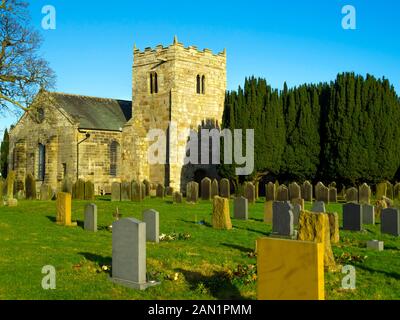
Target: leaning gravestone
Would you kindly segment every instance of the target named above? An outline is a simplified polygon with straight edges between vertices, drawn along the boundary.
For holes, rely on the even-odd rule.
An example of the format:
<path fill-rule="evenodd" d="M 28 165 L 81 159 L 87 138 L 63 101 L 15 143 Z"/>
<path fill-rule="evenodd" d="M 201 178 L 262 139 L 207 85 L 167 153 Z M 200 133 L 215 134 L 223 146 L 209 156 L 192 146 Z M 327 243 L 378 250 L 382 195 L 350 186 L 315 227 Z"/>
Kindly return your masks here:
<path fill-rule="evenodd" d="M 146 224 L 146 240 L 150 242 L 160 243 L 159 242 L 159 214 L 160 213 L 155 210 L 151 209 L 143 212 L 143 220 Z"/>
<path fill-rule="evenodd" d="M 121 201 L 131 201 L 131 183 L 126 181 L 123 181 L 121 184 Z"/>
<path fill-rule="evenodd" d="M 165 188 L 162 184 L 158 184 L 156 188 L 156 197 L 158 198 L 162 198 L 162 200 L 165 196 Z"/>
<path fill-rule="evenodd" d="M 349 202 L 353 202 L 358 203 L 358 190 L 355 188 L 353 187 L 346 190 L 346 201 Z"/>
<path fill-rule="evenodd" d="M 360 204 L 352 203 L 347 203 L 343 205 L 343 229 L 345 230 L 356 231 L 360 231 L 362 230 L 362 226 L 363 214 L 362 207 Z"/>
<path fill-rule="evenodd" d="M 290 237 L 294 235 L 294 229 L 293 206 L 287 201 L 283 202 L 277 201 L 273 203 L 273 217 L 272 230 L 273 234 L 281 236 L 285 236 Z"/>
<path fill-rule="evenodd" d="M 235 219 L 244 220 L 248 220 L 248 199 L 244 197 L 236 197 L 234 201 L 234 215 Z"/>
<path fill-rule="evenodd" d="M 183 198 L 182 193 L 178 192 L 174 192 L 173 197 L 173 202 L 176 203 L 181 203 L 183 202 Z"/>
<path fill-rule="evenodd" d="M 329 187 L 329 201 L 332 202 L 337 203 L 337 189 L 334 187 Z"/>
<path fill-rule="evenodd" d="M 230 199 L 230 183 L 228 179 L 222 179 L 220 182 L 220 196 L 224 198 Z"/>
<path fill-rule="evenodd" d="M 377 200 L 381 200 L 383 196 L 386 196 L 387 194 L 387 186 L 386 182 L 382 182 L 376 185 L 376 198 Z"/>
<path fill-rule="evenodd" d="M 116 201 L 121 201 L 121 184 L 117 182 L 113 182 L 115 183 L 112 183 L 111 192 L 111 201 L 115 202 Z"/>
<path fill-rule="evenodd" d="M 40 192 L 40 200 L 45 201 L 47 201 L 52 200 L 53 196 L 53 192 L 50 186 L 44 183 L 41 185 Z"/>
<path fill-rule="evenodd" d="M 392 208 L 387 208 L 382 210 L 381 217 L 381 233 L 388 234 L 395 236 L 400 236 L 400 213 L 398 209 Z"/>
<path fill-rule="evenodd" d="M 143 290 L 151 286 L 159 284 L 155 282 L 148 282 L 146 276 L 146 223 L 145 223 L 133 218 L 126 218 L 114 222 L 112 226 L 113 233 L 112 234 L 112 281 L 130 288 Z"/>
<path fill-rule="evenodd" d="M 370 224 L 374 225 L 375 223 L 375 210 L 374 206 L 367 204 L 362 204 L 362 216 L 363 224 Z"/>
<path fill-rule="evenodd" d="M 301 189 L 299 185 L 295 182 L 289 185 L 289 194 L 290 200 L 301 198 Z"/>
<path fill-rule="evenodd" d="M 371 190 L 369 186 L 365 183 L 363 183 L 359 188 L 359 203 L 364 204 L 368 204 L 369 206 L 370 202 L 371 194 Z"/>
<path fill-rule="evenodd" d="M 271 182 L 270 182 L 266 185 L 265 190 L 266 188 L 266 201 L 275 201 L 276 199 L 276 195 L 275 184 Z"/>
<path fill-rule="evenodd" d="M 25 195 L 27 200 L 36 200 L 37 196 L 36 189 L 36 182 L 32 174 L 28 174 L 25 179 Z"/>
<path fill-rule="evenodd" d="M 149 181 L 148 180 L 144 180 L 143 183 L 145 187 L 144 189 L 145 191 L 145 197 L 151 196 L 150 195 L 151 185 Z"/>
<path fill-rule="evenodd" d="M 201 182 L 201 196 L 202 200 L 211 200 L 211 181 L 210 179 L 206 177 Z"/>
<path fill-rule="evenodd" d="M 325 207 L 325 203 L 322 201 L 316 201 L 313 205 L 312 209 L 311 210 L 312 212 L 319 213 L 325 213 L 326 211 Z"/>
<path fill-rule="evenodd" d="M 313 200 L 313 189 L 312 185 L 309 181 L 305 181 L 303 184 L 303 192 L 302 196 L 305 201 L 312 202 Z"/>
<path fill-rule="evenodd" d="M 193 181 L 187 184 L 186 196 L 186 200 L 187 202 L 196 203 L 198 202 L 199 192 L 199 184 Z"/>
<path fill-rule="evenodd" d="M 142 201 L 143 197 L 144 190 L 142 190 L 142 184 L 135 181 L 132 181 L 131 188 L 131 200 L 135 202 L 139 202 Z"/>
<path fill-rule="evenodd" d="M 216 196 L 213 200 L 212 225 L 214 229 L 224 229 L 228 230 L 232 229 L 232 225 L 230 216 L 229 205 L 229 201 L 228 199 L 224 197 L 220 197 Z"/>
<path fill-rule="evenodd" d="M 244 192 L 245 197 L 248 201 L 249 203 L 254 204 L 256 200 L 256 189 L 253 183 L 249 182 L 248 181 L 245 185 Z"/>
<path fill-rule="evenodd" d="M 215 178 L 212 182 L 211 187 L 211 196 L 212 200 L 215 196 L 219 196 L 219 187 L 218 182 Z"/>
<path fill-rule="evenodd" d="M 85 187 L 84 196 L 85 200 L 92 201 L 96 200 L 95 199 L 94 190 L 94 186 L 93 182 L 89 181 L 86 181 L 85 183 Z"/>
<path fill-rule="evenodd" d="M 281 185 L 278 187 L 277 194 L 277 201 L 288 201 L 289 199 L 289 193 L 288 189 L 285 185 Z"/>
<path fill-rule="evenodd" d="M 97 207 L 95 204 L 91 203 L 85 206 L 84 219 L 84 230 L 93 232 L 97 232 Z"/>

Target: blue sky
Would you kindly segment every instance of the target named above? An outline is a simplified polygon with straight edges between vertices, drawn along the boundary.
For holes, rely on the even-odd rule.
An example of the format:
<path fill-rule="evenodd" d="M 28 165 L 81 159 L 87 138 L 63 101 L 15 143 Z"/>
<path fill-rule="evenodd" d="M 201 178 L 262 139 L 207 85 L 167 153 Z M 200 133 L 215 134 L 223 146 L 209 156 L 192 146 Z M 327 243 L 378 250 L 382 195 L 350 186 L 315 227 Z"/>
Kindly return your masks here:
<path fill-rule="evenodd" d="M 334 80 L 338 72 L 351 71 L 362 74 L 370 73 L 378 77 L 386 76 L 400 94 L 400 1 L 392 0 L 310 0 L 296 1 L 290 0 L 236 1 L 156 1 L 114 0 L 111 5 L 106 5 L 106 1 L 84 0 L 30 0 L 30 8 L 33 25 L 42 33 L 44 40 L 42 54 L 50 63 L 57 75 L 57 91 L 95 96 L 125 99 L 131 99 L 132 53 L 134 43 L 141 49 L 159 44 L 170 45 L 175 34 L 185 46 L 194 45 L 218 52 L 227 49 L 228 65 L 228 89 L 235 89 L 244 82 L 244 77 L 254 75 L 266 78 L 273 87 L 281 88 L 285 80 L 290 87 L 304 83 Z M 45 31 L 41 29 L 42 9 L 43 5 L 53 5 L 57 11 L 57 29 Z M 341 10 L 344 5 L 352 5 L 356 8 L 357 30 L 343 30 L 341 23 L 343 16 Z M 17 120 L 13 115 L 0 118 L 0 131 Z"/>

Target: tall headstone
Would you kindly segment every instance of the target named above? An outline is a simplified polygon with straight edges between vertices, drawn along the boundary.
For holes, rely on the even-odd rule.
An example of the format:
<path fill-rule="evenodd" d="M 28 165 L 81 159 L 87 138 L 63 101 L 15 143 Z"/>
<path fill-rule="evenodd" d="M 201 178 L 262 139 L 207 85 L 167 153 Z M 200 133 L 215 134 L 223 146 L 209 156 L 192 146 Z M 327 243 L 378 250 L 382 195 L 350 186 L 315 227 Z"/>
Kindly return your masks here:
<path fill-rule="evenodd" d="M 396 236 L 400 236 L 400 214 L 399 209 L 391 208 L 387 208 L 382 210 L 381 217 L 381 233 Z"/>
<path fill-rule="evenodd" d="M 143 180 L 143 183 L 145 187 L 144 189 L 145 193 L 145 197 L 151 196 L 150 195 L 151 185 L 149 181 L 147 180 Z"/>
<path fill-rule="evenodd" d="M 146 194 L 146 187 L 145 183 L 141 182 L 143 183 L 140 183 L 140 197 L 142 201 L 144 201 L 147 195 Z"/>
<path fill-rule="evenodd" d="M 135 181 L 132 181 L 131 188 L 131 200 L 135 202 L 139 202 L 143 200 L 143 195 L 145 192 L 142 188 L 142 183 L 139 183 Z"/>
<path fill-rule="evenodd" d="M 6 195 L 6 205 L 10 207 L 14 207 L 17 206 L 18 202 L 17 199 L 14 198 L 14 185 L 16 174 L 16 172 L 12 170 L 10 171 L 9 171 L 7 176 L 6 183 L 7 192 Z"/>
<path fill-rule="evenodd" d="M 340 239 L 339 228 L 339 215 L 335 212 L 331 213 L 327 213 L 329 219 L 330 233 L 330 239 L 331 243 L 335 243 L 333 244 L 339 243 Z"/>
<path fill-rule="evenodd" d="M 143 212 L 143 220 L 146 224 L 146 237 L 147 241 L 152 242 L 159 243 L 159 214 L 160 213 L 155 210 L 151 209 Z"/>
<path fill-rule="evenodd" d="M 219 196 L 219 185 L 217 180 L 215 178 L 212 182 L 211 187 L 211 196 L 212 200 L 215 196 Z"/>
<path fill-rule="evenodd" d="M 32 174 L 28 174 L 25 178 L 25 191 L 26 199 L 29 200 L 36 200 L 37 196 L 36 187 L 36 182 Z"/>
<path fill-rule="evenodd" d="M 294 235 L 294 229 L 293 206 L 287 201 L 283 202 L 279 201 L 273 202 L 273 218 L 272 233 L 278 235 L 283 236 L 287 236 L 289 237 Z"/>
<path fill-rule="evenodd" d="M 186 200 L 187 202 L 196 203 L 198 202 L 199 192 L 199 184 L 193 181 L 187 184 L 186 196 Z"/>
<path fill-rule="evenodd" d="M 396 183 L 394 187 L 394 199 L 399 200 L 400 200 L 400 183 Z"/>
<path fill-rule="evenodd" d="M 375 207 L 371 205 L 367 204 L 362 204 L 362 216 L 363 224 L 369 224 L 374 225 L 375 223 Z"/>
<path fill-rule="evenodd" d="M 293 199 L 291 201 L 292 205 L 298 204 L 299 206 L 300 204 L 301 210 L 304 210 L 305 208 L 305 204 L 304 199 L 298 198 Z"/>
<path fill-rule="evenodd" d="M 229 180 L 224 178 L 225 179 L 221 179 L 220 184 L 220 196 L 224 198 L 230 199 L 230 184 Z"/>
<path fill-rule="evenodd" d="M 214 229 L 228 229 L 226 230 L 232 229 L 232 225 L 230 216 L 229 205 L 229 201 L 228 199 L 224 197 L 220 197 L 216 196 L 213 200 L 213 208 L 212 221 L 212 225 Z"/>
<path fill-rule="evenodd" d="M 113 184 L 112 182 L 111 193 L 111 201 L 115 202 L 116 201 L 121 201 L 121 183 L 115 182 Z"/>
<path fill-rule="evenodd" d="M 43 201 L 47 201 L 52 200 L 53 196 L 53 192 L 50 186 L 44 183 L 43 183 L 40 188 L 40 200 Z"/>
<path fill-rule="evenodd" d="M 127 181 L 123 181 L 121 184 L 121 201 L 131 201 L 131 183 Z"/>
<path fill-rule="evenodd" d="M 278 187 L 277 194 L 277 201 L 288 201 L 289 199 L 289 193 L 288 189 L 285 185 L 281 185 Z"/>
<path fill-rule="evenodd" d="M 383 196 L 387 197 L 387 186 L 386 182 L 381 182 L 376 185 L 376 198 L 377 200 L 381 200 Z"/>
<path fill-rule="evenodd" d="M 296 203 L 294 204 L 293 205 L 293 211 L 292 209 L 293 215 L 293 221 L 294 225 L 298 225 L 299 222 L 300 212 L 303 210 L 300 204 Z"/>
<path fill-rule="evenodd" d="M 165 196 L 165 188 L 162 184 L 158 184 L 156 188 L 156 197 L 158 198 L 162 198 L 162 200 Z"/>
<path fill-rule="evenodd" d="M 211 181 L 210 179 L 206 177 L 201 182 L 201 196 L 202 200 L 211 200 Z"/>
<path fill-rule="evenodd" d="M 273 214 L 273 205 L 274 201 L 266 201 L 264 207 L 264 223 L 271 224 L 272 224 Z"/>
<path fill-rule="evenodd" d="M 305 201 L 312 202 L 313 200 L 313 189 L 312 185 L 309 181 L 305 181 L 303 184 L 303 192 L 302 197 L 303 197 Z"/>
<path fill-rule="evenodd" d="M 97 232 L 97 207 L 95 204 L 91 203 L 85 206 L 84 217 L 84 228 L 86 231 Z"/>
<path fill-rule="evenodd" d="M 73 185 L 72 181 L 68 178 L 64 178 L 62 183 L 62 187 L 61 191 L 64 192 L 72 194 L 73 192 Z"/>
<path fill-rule="evenodd" d="M 360 204 L 352 203 L 347 203 L 343 205 L 343 229 L 345 230 L 356 231 L 361 231 L 362 229 L 362 220 L 363 218 L 362 207 Z"/>
<path fill-rule="evenodd" d="M 315 186 L 314 191 L 315 195 L 315 199 L 318 201 L 323 201 L 325 202 L 322 195 L 321 194 L 321 189 L 324 188 L 325 188 L 325 186 L 322 182 L 318 182 Z"/>
<path fill-rule="evenodd" d="M 329 200 L 330 202 L 337 203 L 337 191 L 336 187 L 329 187 Z"/>
<path fill-rule="evenodd" d="M 71 208 L 72 198 L 71 194 L 67 193 L 63 193 L 61 192 L 57 194 L 56 206 L 57 212 L 56 219 L 56 223 L 60 225 L 67 226 L 76 226 L 76 223 L 72 223 L 71 220 Z"/>
<path fill-rule="evenodd" d="M 92 201 L 96 200 L 95 199 L 94 185 L 93 182 L 89 181 L 87 181 L 85 182 L 84 191 L 84 196 L 85 200 Z"/>
<path fill-rule="evenodd" d="M 250 182 L 248 182 L 245 184 L 244 193 L 245 197 L 248 201 L 249 203 L 254 204 L 256 200 L 256 190 L 254 184 Z"/>
<path fill-rule="evenodd" d="M 322 201 L 316 201 L 315 203 L 314 201 L 311 211 L 313 212 L 320 213 L 324 213 L 326 212 L 325 203 Z"/>
<path fill-rule="evenodd" d="M 78 200 L 84 200 L 85 198 L 85 184 L 84 180 L 80 179 L 78 179 L 75 184 L 75 196 L 74 198 Z"/>
<path fill-rule="evenodd" d="M 394 195 L 393 184 L 388 181 L 386 181 L 387 187 L 387 192 L 386 197 L 388 197 L 390 199 L 394 199 Z"/>
<path fill-rule="evenodd" d="M 246 220 L 248 220 L 248 199 L 244 197 L 236 197 L 234 201 L 234 215 L 235 219 Z"/>
<path fill-rule="evenodd" d="M 289 194 L 290 200 L 301 198 L 301 189 L 299 185 L 295 182 L 294 182 L 289 185 Z"/>
<path fill-rule="evenodd" d="M 145 223 L 133 218 L 126 218 L 114 222 L 112 226 L 112 276 L 111 280 L 116 283 L 126 286 L 130 288 L 144 290 L 150 286 L 158 284 L 154 282 L 148 282 L 146 276 L 146 223 Z"/>
<path fill-rule="evenodd" d="M 353 202 L 358 203 L 358 190 L 356 188 L 352 187 L 346 190 L 346 201 L 349 202 Z"/>
<path fill-rule="evenodd" d="M 359 203 L 364 204 L 368 204 L 369 206 L 370 202 L 371 194 L 371 190 L 367 183 L 363 183 L 359 188 Z"/>
<path fill-rule="evenodd" d="M 181 203 L 183 202 L 183 198 L 182 193 L 176 191 L 175 193 L 174 191 L 173 198 L 173 202 L 176 203 Z"/>
<path fill-rule="evenodd" d="M 270 182 L 266 185 L 265 190 L 266 188 L 266 201 L 275 201 L 276 199 L 276 195 L 275 184 L 271 182 Z"/>

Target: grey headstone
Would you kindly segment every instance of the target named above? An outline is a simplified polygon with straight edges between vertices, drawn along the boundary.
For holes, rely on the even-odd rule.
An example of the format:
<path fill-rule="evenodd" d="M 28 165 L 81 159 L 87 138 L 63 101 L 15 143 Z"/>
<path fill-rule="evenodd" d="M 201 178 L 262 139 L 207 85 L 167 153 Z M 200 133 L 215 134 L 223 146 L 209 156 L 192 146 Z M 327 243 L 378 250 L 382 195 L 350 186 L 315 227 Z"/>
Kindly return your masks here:
<path fill-rule="evenodd" d="M 97 232 L 97 206 L 94 204 L 88 204 L 85 206 L 84 221 L 84 229 L 88 231 Z"/>
<path fill-rule="evenodd" d="M 147 210 L 143 212 L 143 220 L 146 224 L 146 237 L 147 241 L 152 242 L 158 243 L 159 241 L 159 212 L 156 211 L 152 209 L 151 210 Z"/>
<path fill-rule="evenodd" d="M 45 201 L 53 200 L 52 199 L 53 193 L 51 187 L 48 185 L 43 183 L 40 188 L 40 200 Z"/>
<path fill-rule="evenodd" d="M 121 184 L 117 182 L 113 182 L 115 183 L 112 183 L 111 192 L 111 201 L 121 201 Z"/>
<path fill-rule="evenodd" d="M 139 202 L 143 200 L 143 195 L 145 192 L 146 191 L 142 189 L 142 183 L 139 183 L 135 181 L 132 181 L 131 186 L 131 200 L 135 202 Z"/>
<path fill-rule="evenodd" d="M 375 223 L 375 210 L 374 206 L 367 204 L 362 204 L 362 210 L 363 224 L 370 224 L 374 225 Z"/>
<path fill-rule="evenodd" d="M 212 182 L 211 187 L 211 196 L 212 200 L 215 196 L 219 196 L 219 185 L 217 180 L 215 178 Z"/>
<path fill-rule="evenodd" d="M 389 234 L 395 236 L 400 236 L 400 213 L 398 209 L 392 208 L 387 208 L 382 210 L 381 217 L 381 233 Z"/>
<path fill-rule="evenodd" d="M 298 225 L 299 223 L 299 221 L 300 213 L 302 209 L 300 204 L 296 203 L 294 204 L 293 205 L 293 211 L 292 209 L 293 215 L 293 221 L 294 225 Z"/>
<path fill-rule="evenodd" d="M 358 190 L 355 188 L 353 187 L 346 190 L 346 201 L 349 202 L 353 202 L 358 203 L 359 199 L 358 198 Z"/>
<path fill-rule="evenodd" d="M 305 181 L 303 184 L 302 196 L 305 201 L 312 202 L 313 200 L 313 189 L 312 185 L 309 181 Z"/>
<path fill-rule="evenodd" d="M 362 229 L 362 215 L 363 217 L 362 210 L 362 206 L 358 204 L 354 203 L 347 203 L 343 205 L 343 229 L 345 230 L 356 231 L 361 231 Z"/>
<path fill-rule="evenodd" d="M 311 210 L 312 212 L 323 213 L 321 212 L 325 213 L 326 212 L 325 203 L 322 201 L 315 201 L 313 205 Z"/>
<path fill-rule="evenodd" d="M 379 251 L 383 251 L 384 249 L 384 242 L 382 241 L 374 240 L 370 240 L 372 241 L 367 241 L 367 249 L 370 249 Z"/>
<path fill-rule="evenodd" d="M 290 200 L 301 198 L 301 189 L 299 185 L 295 182 L 289 185 L 289 194 Z"/>
<path fill-rule="evenodd" d="M 284 185 L 280 185 L 277 190 L 277 201 L 288 201 L 289 199 L 289 192 L 288 188 Z"/>
<path fill-rule="evenodd" d="M 121 184 L 121 201 L 131 201 L 131 183 L 126 181 L 123 181 Z"/>
<path fill-rule="evenodd" d="M 248 220 L 248 199 L 247 199 L 243 197 L 236 197 L 234 201 L 234 215 L 235 219 L 246 220 Z"/>
<path fill-rule="evenodd" d="M 201 196 L 202 200 L 211 200 L 211 181 L 210 179 L 206 177 L 201 182 Z"/>
<path fill-rule="evenodd" d="M 337 191 L 336 187 L 329 187 L 329 201 L 332 202 L 337 203 Z"/>
<path fill-rule="evenodd" d="M 145 223 L 133 218 L 125 218 L 113 223 L 112 228 L 112 276 L 111 280 L 114 282 L 131 288 L 143 290 L 150 286 L 158 284 L 153 282 L 147 282 L 146 275 L 146 223 Z"/>
<path fill-rule="evenodd" d="M 87 200 L 91 201 L 95 200 L 95 190 L 94 183 L 90 181 L 86 181 L 85 184 L 84 196 L 85 200 Z"/>
<path fill-rule="evenodd" d="M 225 179 L 221 179 L 220 184 L 220 196 L 226 198 L 230 199 L 230 184 L 229 180 L 224 178 Z"/>
<path fill-rule="evenodd" d="M 273 204 L 273 234 L 284 236 L 293 236 L 294 232 L 293 206 L 288 202 L 283 202 L 275 201 Z"/>
<path fill-rule="evenodd" d="M 199 184 L 193 181 L 187 184 L 186 197 L 187 202 L 196 203 L 198 202 L 199 192 Z"/>
<path fill-rule="evenodd" d="M 269 182 L 266 186 L 266 201 L 275 201 L 276 199 L 276 193 L 275 184 L 271 182 Z"/>
<path fill-rule="evenodd" d="M 247 199 L 249 203 L 255 203 L 256 199 L 256 189 L 253 183 L 249 182 L 245 183 L 244 194 Z"/>

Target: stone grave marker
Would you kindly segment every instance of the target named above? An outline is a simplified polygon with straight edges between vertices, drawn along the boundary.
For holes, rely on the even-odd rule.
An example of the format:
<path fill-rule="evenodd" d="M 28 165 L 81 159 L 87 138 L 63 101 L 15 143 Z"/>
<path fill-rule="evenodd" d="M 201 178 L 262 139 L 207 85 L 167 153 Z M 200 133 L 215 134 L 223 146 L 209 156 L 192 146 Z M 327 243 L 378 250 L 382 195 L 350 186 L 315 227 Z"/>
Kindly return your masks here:
<path fill-rule="evenodd" d="M 220 184 L 220 196 L 224 198 L 230 199 L 230 184 L 229 180 L 224 178 L 225 179 L 221 179 Z"/>
<path fill-rule="evenodd" d="M 232 229 L 232 225 L 230 216 L 229 205 L 229 201 L 228 199 L 224 197 L 220 197 L 216 196 L 213 200 L 213 208 L 212 221 L 212 225 L 214 229 L 228 229 L 226 230 Z"/>
<path fill-rule="evenodd" d="M 165 187 L 163 185 L 159 184 L 158 184 L 156 188 L 156 197 L 158 198 L 162 198 L 162 200 L 165 196 Z"/>
<path fill-rule="evenodd" d="M 111 191 L 111 201 L 115 202 L 116 201 L 121 201 L 121 184 L 117 182 L 113 182 L 112 184 Z"/>
<path fill-rule="evenodd" d="M 299 185 L 295 182 L 289 185 L 289 194 L 290 200 L 297 199 L 301 198 L 301 189 Z"/>
<path fill-rule="evenodd" d="M 145 192 L 142 188 L 142 184 L 135 181 L 132 181 L 131 188 L 131 200 L 135 202 L 141 202 L 143 199 L 143 193 Z"/>
<path fill-rule="evenodd" d="M 293 206 L 288 202 L 283 202 L 277 201 L 273 203 L 273 215 L 272 232 L 276 235 L 290 237 L 294 235 L 294 229 Z"/>
<path fill-rule="evenodd" d="M 89 181 L 87 181 L 85 182 L 84 191 L 84 196 L 85 200 L 92 201 L 96 200 L 95 199 L 94 185 L 93 182 Z"/>
<path fill-rule="evenodd" d="M 288 189 L 285 185 L 281 185 L 278 187 L 277 194 L 277 201 L 288 201 L 289 199 L 289 193 Z"/>
<path fill-rule="evenodd" d="M 369 186 L 365 183 L 363 183 L 359 188 L 359 203 L 364 204 L 368 204 L 369 206 L 370 202 L 371 194 L 371 190 Z"/>
<path fill-rule="evenodd" d="M 91 203 L 85 206 L 84 217 L 84 228 L 86 231 L 97 232 L 97 207 L 95 204 Z"/>
<path fill-rule="evenodd" d="M 335 212 L 333 213 L 327 213 L 329 220 L 330 238 L 330 242 L 336 244 L 337 242 L 338 244 L 340 240 L 339 227 L 339 215 Z"/>
<path fill-rule="evenodd" d="M 325 207 L 325 203 L 322 201 L 316 201 L 315 203 L 314 201 L 311 211 L 314 212 L 325 213 L 326 211 Z"/>
<path fill-rule="evenodd" d="M 346 201 L 349 202 L 353 202 L 358 203 L 358 190 L 356 188 L 352 187 L 346 190 Z"/>
<path fill-rule="evenodd" d="M 202 200 L 207 200 L 205 201 L 211 200 L 211 183 L 212 183 L 210 179 L 206 177 L 201 182 L 201 196 Z"/>
<path fill-rule="evenodd" d="M 174 191 L 173 187 L 169 186 L 167 187 L 166 188 L 165 192 L 167 196 L 172 196 Z"/>
<path fill-rule="evenodd" d="M 234 201 L 234 215 L 235 219 L 246 220 L 248 220 L 248 199 L 244 197 L 236 197 Z"/>
<path fill-rule="evenodd" d="M 71 194 L 61 192 L 57 194 L 56 206 L 57 212 L 56 219 L 56 223 L 60 225 L 67 226 L 75 226 L 78 224 L 75 222 L 71 222 L 71 208 L 72 198 Z"/>
<path fill-rule="evenodd" d="M 121 184 L 121 201 L 131 201 L 131 183 L 126 181 L 123 181 Z"/>
<path fill-rule="evenodd" d="M 215 178 L 212 182 L 211 187 L 211 196 L 212 200 L 215 196 L 219 196 L 219 187 L 218 182 Z"/>
<path fill-rule="evenodd" d="M 298 225 L 299 221 L 300 212 L 303 210 L 300 204 L 296 203 L 294 204 L 293 205 L 293 211 L 292 209 L 293 215 L 293 223 L 294 225 Z"/>
<path fill-rule="evenodd" d="M 271 182 L 270 182 L 266 185 L 265 190 L 266 188 L 266 201 L 275 201 L 276 199 L 276 195 L 275 184 Z"/>
<path fill-rule="evenodd" d="M 244 193 L 245 197 L 248 201 L 249 203 L 254 204 L 256 200 L 256 190 L 254 184 L 250 182 L 248 182 L 245 184 Z"/>
<path fill-rule="evenodd" d="M 160 213 L 155 210 L 151 209 L 149 210 L 145 210 L 143 213 L 143 220 L 146 224 L 146 237 L 147 241 L 152 242 L 159 243 L 159 214 Z"/>
<path fill-rule="evenodd" d="M 362 218 L 363 224 L 369 224 L 374 225 L 375 223 L 375 207 L 371 205 L 367 204 L 362 204 Z"/>
<path fill-rule="evenodd" d="M 313 200 L 313 189 L 312 185 L 309 181 L 305 181 L 303 184 L 303 188 L 302 197 L 305 201 L 312 202 Z"/>
<path fill-rule="evenodd" d="M 378 251 L 383 251 L 384 249 L 384 242 L 382 241 L 374 240 L 370 240 L 372 241 L 367 241 L 367 249 L 370 249 Z"/>
<path fill-rule="evenodd" d="M 383 196 L 387 197 L 387 186 L 386 182 L 381 182 L 376 185 L 376 196 L 377 200 L 381 200 Z"/>
<path fill-rule="evenodd" d="M 176 203 L 181 203 L 183 202 L 183 198 L 182 193 L 176 191 L 175 193 L 174 191 L 173 198 L 173 202 Z"/>
<path fill-rule="evenodd" d="M 347 203 L 343 205 L 343 229 L 345 230 L 356 231 L 361 231 L 362 229 L 362 222 L 363 218 L 362 207 L 360 204 L 352 203 Z"/>
<path fill-rule="evenodd" d="M 199 184 L 193 181 L 187 184 L 186 196 L 186 200 L 187 202 L 196 203 L 198 202 L 199 192 Z"/>
<path fill-rule="evenodd" d="M 381 217 L 381 233 L 396 236 L 400 236 L 400 213 L 398 209 L 392 208 L 387 208 L 382 210 Z"/>
<path fill-rule="evenodd" d="M 332 202 L 336 203 L 338 202 L 337 199 L 337 191 L 336 187 L 329 187 L 329 201 Z"/>
<path fill-rule="evenodd" d="M 144 189 L 145 193 L 145 197 L 149 197 L 150 195 L 151 185 L 149 181 L 147 180 L 143 180 L 143 183 L 145 187 Z"/>
<path fill-rule="evenodd" d="M 25 178 L 25 195 L 27 200 L 36 200 L 37 198 L 36 186 L 36 182 L 32 174 L 28 174 Z"/>
<path fill-rule="evenodd" d="M 50 186 L 44 183 L 43 183 L 40 188 L 40 200 L 43 201 L 47 201 L 52 200 L 53 196 L 53 192 Z"/>
<path fill-rule="evenodd" d="M 273 210 L 273 205 L 274 201 L 266 201 L 264 207 L 264 223 L 272 224 Z"/>

